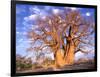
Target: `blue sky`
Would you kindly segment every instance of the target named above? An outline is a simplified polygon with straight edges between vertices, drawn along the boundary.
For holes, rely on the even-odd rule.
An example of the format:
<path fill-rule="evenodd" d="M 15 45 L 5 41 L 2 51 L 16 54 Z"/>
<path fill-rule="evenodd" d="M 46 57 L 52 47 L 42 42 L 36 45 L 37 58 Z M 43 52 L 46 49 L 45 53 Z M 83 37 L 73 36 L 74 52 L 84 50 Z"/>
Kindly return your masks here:
<path fill-rule="evenodd" d="M 95 18 L 94 15 L 95 17 L 94 12 L 95 10 L 91 8 L 84 8 L 68 7 L 61 7 L 49 6 L 33 5 L 17 4 L 16 7 L 16 54 L 19 54 L 23 56 L 27 55 L 27 53 L 30 54 L 26 51 L 30 46 L 30 42 L 26 35 L 27 35 L 28 30 L 29 31 L 34 27 L 36 27 L 36 23 L 35 22 L 37 18 L 45 19 L 45 16 L 51 15 L 53 13 L 55 14 L 61 12 L 65 12 L 63 11 L 67 9 L 74 10 L 79 10 L 82 15 L 87 18 L 87 19 L 93 17 L 91 18 Z M 81 56 L 84 54 L 80 53 L 77 53 L 76 57 L 77 56 Z M 92 53 L 91 55 L 90 53 L 88 57 L 91 57 L 95 54 Z"/>

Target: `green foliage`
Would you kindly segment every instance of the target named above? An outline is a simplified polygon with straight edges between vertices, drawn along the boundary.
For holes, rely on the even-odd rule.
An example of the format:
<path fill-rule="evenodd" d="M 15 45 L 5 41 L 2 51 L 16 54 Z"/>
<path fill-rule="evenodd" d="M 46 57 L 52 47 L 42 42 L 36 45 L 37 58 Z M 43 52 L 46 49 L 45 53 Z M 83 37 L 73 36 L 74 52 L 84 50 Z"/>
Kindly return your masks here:
<path fill-rule="evenodd" d="M 19 58 L 19 55 L 16 59 L 16 69 L 17 71 L 30 69 L 32 68 L 32 63 L 31 59 L 26 59 L 20 56 Z"/>
<path fill-rule="evenodd" d="M 16 62 L 16 68 L 27 69 L 27 68 L 31 68 L 32 66 L 32 64 L 29 64 L 20 62 Z"/>
<path fill-rule="evenodd" d="M 16 62 L 16 68 L 20 68 L 20 70 L 28 69 L 32 68 L 32 64 L 27 63 L 29 64 L 25 63 L 19 62 Z"/>

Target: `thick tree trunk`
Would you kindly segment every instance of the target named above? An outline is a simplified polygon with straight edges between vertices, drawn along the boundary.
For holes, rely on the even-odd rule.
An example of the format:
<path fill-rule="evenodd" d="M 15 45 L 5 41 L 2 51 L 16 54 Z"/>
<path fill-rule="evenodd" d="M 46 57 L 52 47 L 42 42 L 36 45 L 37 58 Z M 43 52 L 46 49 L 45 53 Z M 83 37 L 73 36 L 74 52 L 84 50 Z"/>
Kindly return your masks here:
<path fill-rule="evenodd" d="M 72 27 L 70 25 L 68 37 L 66 38 L 67 44 L 66 48 L 66 52 L 64 56 L 64 59 L 67 65 L 73 64 L 74 62 L 74 53 L 75 47 L 74 43 L 72 39 L 73 38 Z"/>
<path fill-rule="evenodd" d="M 75 48 L 73 44 L 73 41 L 69 41 L 71 42 L 68 42 L 66 51 L 64 59 L 67 66 L 68 65 L 75 63 L 74 62 L 74 52 Z"/>
<path fill-rule="evenodd" d="M 56 53 L 55 54 L 55 66 L 57 67 L 61 67 L 65 65 L 65 62 L 63 58 L 64 54 L 64 51 L 62 49 L 58 49 Z"/>

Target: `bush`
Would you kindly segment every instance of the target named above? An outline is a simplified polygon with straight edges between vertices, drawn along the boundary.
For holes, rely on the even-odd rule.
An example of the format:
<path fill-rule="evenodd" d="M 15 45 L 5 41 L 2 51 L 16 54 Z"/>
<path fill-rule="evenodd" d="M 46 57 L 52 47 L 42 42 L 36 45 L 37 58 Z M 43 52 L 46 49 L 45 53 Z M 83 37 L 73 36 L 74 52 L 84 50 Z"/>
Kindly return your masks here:
<path fill-rule="evenodd" d="M 32 63 L 24 63 L 20 61 L 16 61 L 16 65 L 17 71 L 30 69 L 32 68 Z"/>

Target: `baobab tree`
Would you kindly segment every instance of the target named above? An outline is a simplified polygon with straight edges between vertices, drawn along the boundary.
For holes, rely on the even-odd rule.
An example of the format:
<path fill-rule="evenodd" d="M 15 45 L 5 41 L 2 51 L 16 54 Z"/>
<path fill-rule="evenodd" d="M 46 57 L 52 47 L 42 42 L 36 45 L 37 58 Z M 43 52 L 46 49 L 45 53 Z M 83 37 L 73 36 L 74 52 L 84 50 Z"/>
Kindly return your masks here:
<path fill-rule="evenodd" d="M 82 16 L 80 12 L 75 10 L 76 11 L 68 11 L 67 13 L 53 14 L 49 15 L 51 16 L 46 16 L 45 19 L 41 19 L 41 18 L 36 21 L 37 25 L 37 27 L 28 32 L 28 36 L 31 41 L 31 47 L 27 50 L 30 51 L 37 51 L 41 50 L 41 51 L 47 48 L 49 51 L 50 49 L 52 53 L 53 51 L 55 62 L 55 67 L 67 65 L 73 64 L 74 63 L 75 53 L 79 52 L 79 51 L 83 53 L 88 53 L 84 48 L 84 46 L 89 46 L 87 45 L 94 46 L 94 40 L 93 42 L 94 34 L 94 28 L 95 24 L 92 20 L 91 18 L 91 20 L 87 19 L 86 18 Z M 38 42 L 38 46 L 35 46 L 35 43 Z"/>

